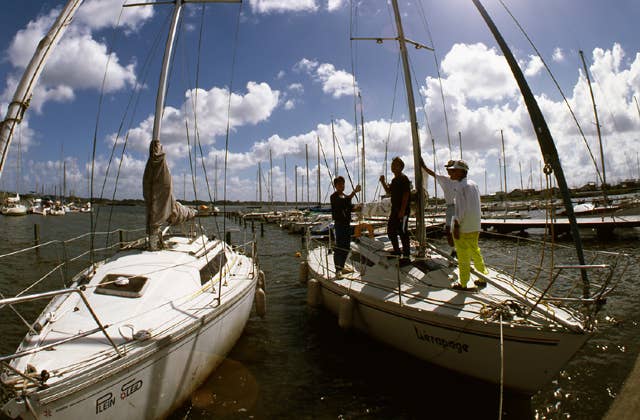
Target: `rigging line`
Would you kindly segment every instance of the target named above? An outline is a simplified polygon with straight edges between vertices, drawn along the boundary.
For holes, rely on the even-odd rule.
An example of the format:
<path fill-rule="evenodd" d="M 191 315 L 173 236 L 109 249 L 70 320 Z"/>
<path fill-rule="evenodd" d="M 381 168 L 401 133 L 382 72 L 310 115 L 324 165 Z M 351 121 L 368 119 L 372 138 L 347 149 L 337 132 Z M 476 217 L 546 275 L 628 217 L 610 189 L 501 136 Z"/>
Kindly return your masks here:
<path fill-rule="evenodd" d="M 237 49 L 237 45 L 239 36 L 240 21 L 243 3 L 239 4 L 236 25 L 236 29 L 234 37 L 234 44 L 232 56 L 231 75 L 229 89 L 227 112 L 227 120 L 225 140 L 224 178 L 223 195 L 224 199 L 223 208 L 224 213 L 226 214 L 227 198 L 227 176 L 229 148 L 230 117 L 231 100 L 234 77 L 233 77 L 235 70 L 235 65 Z M 226 231 L 226 216 L 223 219 L 223 231 Z"/>
<path fill-rule="evenodd" d="M 125 137 L 118 167 L 116 174 L 112 196 L 112 201 L 115 200 L 119 179 L 129 137 L 130 129 L 133 124 L 133 119 L 139 103 L 141 95 L 138 88 L 145 85 L 149 73 L 151 57 L 157 50 L 161 40 L 162 30 L 158 30 L 152 48 L 146 57 L 145 62 L 142 68 L 143 80 L 145 83 L 140 84 L 136 80 L 136 87 L 130 96 L 121 121 L 107 167 L 101 191 L 100 198 L 103 198 L 109 171 L 112 163 L 117 144 L 117 140 L 122 132 L 122 129 L 131 105 L 133 102 L 133 108 L 131 112 L 128 126 Z M 107 224 L 107 231 L 110 230 L 114 210 L 114 206 L 110 206 Z M 105 246 L 109 247 L 109 241 L 110 237 L 108 234 L 105 239 Z M 96 220 L 101 209 L 98 206 Z M 165 23 L 169 21 L 169 14 L 165 19 Z"/>
<path fill-rule="evenodd" d="M 330 169 L 324 150 L 324 149 L 322 146 L 322 142 L 319 142 L 320 148 L 323 158 L 329 177 L 330 182 L 333 188 L 333 176 Z"/>
<path fill-rule="evenodd" d="M 151 49 L 149 51 L 141 68 L 141 75 L 143 75 L 142 82 L 141 84 L 137 79 L 131 95 L 123 113 L 123 117 L 116 133 L 116 138 L 107 167 L 105 171 L 105 176 L 99 198 L 103 199 L 107 180 L 118 139 L 122 133 L 125 120 L 132 103 L 134 104 L 131 112 L 129 124 L 127 126 L 129 130 L 133 124 L 133 119 L 138 106 L 141 94 L 141 87 L 145 85 L 148 77 L 151 64 L 151 58 L 157 51 L 161 41 L 162 30 L 158 30 Z M 167 23 L 170 16 L 165 17 L 165 23 Z"/>
<path fill-rule="evenodd" d="M 396 72 L 396 80 L 395 78 L 393 97 L 391 110 L 391 114 L 389 120 L 389 126 L 387 138 L 385 144 L 385 151 L 383 164 L 384 168 L 384 174 L 386 179 L 388 172 L 387 174 L 388 156 L 388 147 L 391 135 L 394 114 L 395 112 L 396 99 L 398 82 L 400 74 L 400 66 L 401 60 L 400 53 L 398 53 Z M 376 194 L 379 187 L 379 185 L 376 189 Z"/>
<path fill-rule="evenodd" d="M 353 103 L 355 136 L 357 173 L 358 184 L 362 183 L 361 182 L 360 166 L 359 139 L 357 112 L 357 101 L 358 91 L 356 81 L 356 75 L 354 45 L 353 35 L 354 31 L 353 26 L 353 4 L 350 10 L 350 55 L 352 76 L 353 98 Z"/>
<path fill-rule="evenodd" d="M 340 145 L 339 140 L 335 135 L 336 144 L 337 144 L 341 159 L 345 168 L 349 181 L 352 188 L 353 190 L 354 186 L 353 181 L 351 176 L 347 165 Z"/>
<path fill-rule="evenodd" d="M 202 145 L 200 141 L 200 135 L 198 127 L 197 110 L 199 83 L 200 62 L 204 25 L 205 4 L 203 2 L 201 9 L 200 28 L 199 32 L 196 69 L 195 92 L 192 98 L 192 104 L 194 120 L 194 149 L 197 145 L 200 152 L 201 161 L 210 204 L 213 208 L 213 199 L 211 194 L 211 190 L 203 154 Z M 194 192 L 194 200 L 198 202 L 197 193 L 197 184 L 196 180 L 197 164 L 197 150 L 194 151 L 194 165 L 191 164 L 191 148 L 189 144 L 189 151 L 190 167 Z M 216 232 L 220 237 L 220 230 L 217 218 L 214 218 Z M 202 221 L 198 218 L 198 225 L 202 233 L 203 230 Z M 184 124 L 188 124 L 187 119 Z M 187 127 L 187 136 L 188 134 L 188 125 Z"/>
<path fill-rule="evenodd" d="M 517 26 L 525 37 L 540 59 L 562 97 L 573 119 L 584 142 L 593 163 L 596 168 L 596 172 L 600 180 L 602 181 L 602 177 L 597 166 L 596 160 L 588 143 L 586 137 L 578 120 L 573 110 L 553 73 L 552 73 L 550 68 L 533 42 L 519 22 L 504 3 L 502 0 L 498 0 L 514 21 Z"/>
<path fill-rule="evenodd" d="M 442 103 L 445 126 L 446 132 L 450 155 L 451 159 L 451 153 L 452 149 L 451 144 L 450 131 L 446 104 L 439 62 L 435 46 L 427 19 L 422 2 L 418 2 L 419 6 L 419 10 L 424 23 L 425 29 L 427 33 L 432 50 L 438 79 Z M 426 115 L 426 109 L 425 112 Z"/>
<path fill-rule="evenodd" d="M 105 69 L 102 80 L 98 102 L 97 115 L 94 129 L 92 149 L 92 161 L 90 189 L 90 203 L 93 203 L 93 191 L 96 150 L 97 146 L 97 141 L 102 105 L 104 97 L 104 93 L 108 71 L 111 60 L 112 54 L 108 54 L 107 61 L 105 65 Z M 93 211 L 89 214 L 90 220 L 90 232 L 92 233 L 90 239 L 90 251 L 94 248 L 95 235 L 94 231 L 97 223 L 98 211 L 96 211 L 95 222 L 94 221 Z M 116 24 L 116 28 L 119 25 L 124 9 L 121 8 Z M 90 263 L 93 264 L 93 251 L 90 252 Z M 114 144 L 114 151 L 117 143 L 117 140 Z M 106 181 L 106 174 L 105 176 L 105 183 Z"/>

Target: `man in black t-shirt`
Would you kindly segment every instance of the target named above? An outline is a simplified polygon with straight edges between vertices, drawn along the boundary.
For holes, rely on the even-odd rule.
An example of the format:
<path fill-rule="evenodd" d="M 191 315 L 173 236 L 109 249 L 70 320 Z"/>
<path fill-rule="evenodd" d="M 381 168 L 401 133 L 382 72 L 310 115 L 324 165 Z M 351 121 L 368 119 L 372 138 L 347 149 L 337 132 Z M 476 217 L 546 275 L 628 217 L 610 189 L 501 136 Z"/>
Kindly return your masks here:
<path fill-rule="evenodd" d="M 394 249 L 394 254 L 401 255 L 398 239 L 400 235 L 402 246 L 402 256 L 401 263 L 409 262 L 410 252 L 410 243 L 408 229 L 408 219 L 410 211 L 410 196 L 411 184 L 407 176 L 402 173 L 404 167 L 404 163 L 399 157 L 395 157 L 391 163 L 391 167 L 394 177 L 391 184 L 387 184 L 384 175 L 380 175 L 380 181 L 387 194 L 391 194 L 391 202 L 392 206 L 387 227 L 387 233 Z"/>
<path fill-rule="evenodd" d="M 330 197 L 335 236 L 334 257 L 334 262 L 337 278 L 343 272 L 345 263 L 349 252 L 351 233 L 351 212 L 358 209 L 359 205 L 352 205 L 351 200 L 355 194 L 361 190 L 360 184 L 356 186 L 351 194 L 347 195 L 344 194 L 345 180 L 342 176 L 337 176 L 334 181 L 334 186 L 336 190 Z"/>

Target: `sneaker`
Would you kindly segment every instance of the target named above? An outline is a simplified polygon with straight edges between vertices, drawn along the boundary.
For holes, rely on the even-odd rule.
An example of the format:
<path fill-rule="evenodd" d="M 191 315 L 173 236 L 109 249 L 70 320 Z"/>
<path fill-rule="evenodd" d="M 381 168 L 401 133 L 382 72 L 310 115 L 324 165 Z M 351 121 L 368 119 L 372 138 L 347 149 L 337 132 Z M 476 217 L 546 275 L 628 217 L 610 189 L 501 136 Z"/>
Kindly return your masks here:
<path fill-rule="evenodd" d="M 486 281 L 480 279 L 476 279 L 475 281 L 474 279 L 474 285 L 478 288 L 482 288 L 486 287 L 487 283 Z"/>
<path fill-rule="evenodd" d="M 455 290 L 466 291 L 470 291 L 474 289 L 468 287 L 462 286 L 462 284 L 458 282 L 455 282 L 451 284 L 451 288 Z"/>

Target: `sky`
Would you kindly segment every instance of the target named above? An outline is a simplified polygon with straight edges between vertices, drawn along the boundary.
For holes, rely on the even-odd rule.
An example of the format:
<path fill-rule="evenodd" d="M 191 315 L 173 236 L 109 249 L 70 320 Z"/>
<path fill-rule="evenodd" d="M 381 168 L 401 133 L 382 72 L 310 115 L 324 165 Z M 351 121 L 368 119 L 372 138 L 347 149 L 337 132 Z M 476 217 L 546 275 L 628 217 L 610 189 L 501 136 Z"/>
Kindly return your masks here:
<path fill-rule="evenodd" d="M 404 78 L 396 40 L 354 40 L 350 38 L 395 38 L 396 30 L 390 2 L 382 0 L 247 0 L 240 4 L 185 4 L 178 32 L 160 138 L 167 154 L 177 198 L 256 200 L 317 201 L 317 141 L 322 145 L 320 174 L 321 200 L 326 202 L 331 191 L 330 180 L 337 173 L 347 178 L 347 193 L 357 183 L 366 184 L 364 200 L 371 201 L 380 196 L 379 175 L 390 175 L 389 161 L 399 155 L 406 163 L 405 173 L 413 177 L 413 155 Z M 142 178 L 150 141 L 159 71 L 172 5 L 122 7 L 123 0 L 85 0 L 45 67 L 23 121 L 14 138 L 0 184 L 0 189 L 53 193 L 61 190 L 66 167 L 66 192 L 88 197 L 92 150 L 95 141 L 94 196 L 122 198 L 142 198 Z M 640 53 L 635 22 L 640 18 L 640 3 L 636 0 L 482 0 L 515 55 L 550 126 L 570 188 L 597 181 L 603 155 L 607 183 L 639 178 L 640 98 Z M 441 173 L 447 160 L 463 158 L 470 165 L 469 178 L 475 181 L 483 194 L 505 190 L 502 166 L 506 160 L 507 190 L 547 186 L 541 172 L 541 153 L 519 91 L 502 53 L 471 0 L 398 0 L 406 38 L 435 49 L 408 49 L 424 161 Z M 3 116 L 36 45 L 46 33 L 65 2 L 61 0 L 25 0 L 6 4 L 0 17 L 0 109 Z M 602 156 L 589 88 L 579 50 L 584 53 L 599 118 L 603 152 Z M 433 180 L 429 180 L 429 194 L 434 196 Z M 363 170 L 362 142 L 363 126 L 365 153 Z"/>

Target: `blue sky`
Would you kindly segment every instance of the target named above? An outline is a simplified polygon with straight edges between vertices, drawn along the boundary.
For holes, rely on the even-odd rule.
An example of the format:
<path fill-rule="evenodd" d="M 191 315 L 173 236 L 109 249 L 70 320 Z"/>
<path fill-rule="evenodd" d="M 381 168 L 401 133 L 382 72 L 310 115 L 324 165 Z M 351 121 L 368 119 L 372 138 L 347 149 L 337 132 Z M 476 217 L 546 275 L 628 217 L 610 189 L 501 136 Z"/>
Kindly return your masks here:
<path fill-rule="evenodd" d="M 294 199 L 295 169 L 298 165 L 298 199 L 306 198 L 305 144 L 309 148 L 311 200 L 316 198 L 316 144 L 319 136 L 333 173 L 334 162 L 331 120 L 353 182 L 362 182 L 361 157 L 357 152 L 355 124 L 360 124 L 360 106 L 353 93 L 361 92 L 365 127 L 367 200 L 373 199 L 386 154 L 405 158 L 407 174 L 413 173 L 407 108 L 396 43 L 386 40 L 381 46 L 372 41 L 350 41 L 349 37 L 395 37 L 390 5 L 385 0 L 247 0 L 242 4 L 208 4 L 202 17 L 202 6 L 192 3 L 185 6 L 165 112 L 161 140 L 167 149 L 177 198 L 193 199 L 185 123 L 193 145 L 196 124 L 212 189 L 216 158 L 218 162 L 218 198 L 223 198 L 222 173 L 227 125 L 229 120 L 229 160 L 227 176 L 228 199 L 255 200 L 258 162 L 268 180 L 271 154 L 274 199 Z M 43 73 L 26 116 L 16 136 L 0 184 L 3 189 L 15 190 L 18 138 L 22 147 L 21 192 L 43 188 L 50 193 L 61 184 L 61 161 L 67 162 L 67 191 L 87 195 L 87 164 L 93 138 L 97 135 L 96 184 L 101 186 L 114 142 L 117 146 L 109 176 L 113 177 L 122 159 L 116 198 L 141 198 L 141 178 L 149 143 L 161 51 L 154 47 L 156 38 L 164 44 L 169 5 L 121 9 L 122 0 L 85 0 Z M 506 147 L 508 190 L 522 186 L 540 188 L 540 152 L 519 93 L 502 54 L 470 0 L 399 1 L 407 38 L 435 47 L 435 52 L 410 49 L 424 160 L 432 167 L 432 136 L 435 142 L 438 171 L 450 157 L 459 158 L 462 138 L 462 156 L 471 165 L 470 175 L 485 193 L 500 190 L 499 164 L 502 129 Z M 607 181 L 638 178 L 640 115 L 633 96 L 640 98 L 640 56 L 634 22 L 640 17 L 638 1 L 554 0 L 523 1 L 503 0 L 537 47 L 559 83 L 580 124 L 597 163 L 601 164 L 591 101 L 578 50 L 583 50 L 592 80 L 603 136 Z M 498 0 L 483 1 L 517 57 L 549 123 L 571 187 L 596 180 L 596 170 L 569 110 L 533 49 Z M 57 0 L 25 0 L 8 3 L 0 17 L 0 102 L 3 115 L 28 59 L 64 2 Z M 198 198 L 208 196 L 201 168 L 196 175 Z M 321 170 L 322 197 L 326 199 L 330 181 L 323 163 Z M 108 71 L 99 121 L 96 110 L 108 60 Z M 204 23 L 196 94 L 196 75 L 201 19 Z M 115 184 L 111 178 L 104 195 L 110 198 Z M 230 120 L 227 116 L 229 86 L 232 90 Z M 262 198 L 268 199 L 271 187 L 265 181 Z M 135 113 L 125 114 L 127 103 L 135 103 Z M 347 175 L 340 157 L 338 173 Z M 128 139 L 124 155 L 121 150 L 125 135 Z M 184 192 L 183 173 L 189 181 Z M 434 57 L 439 62 L 439 82 Z"/>

